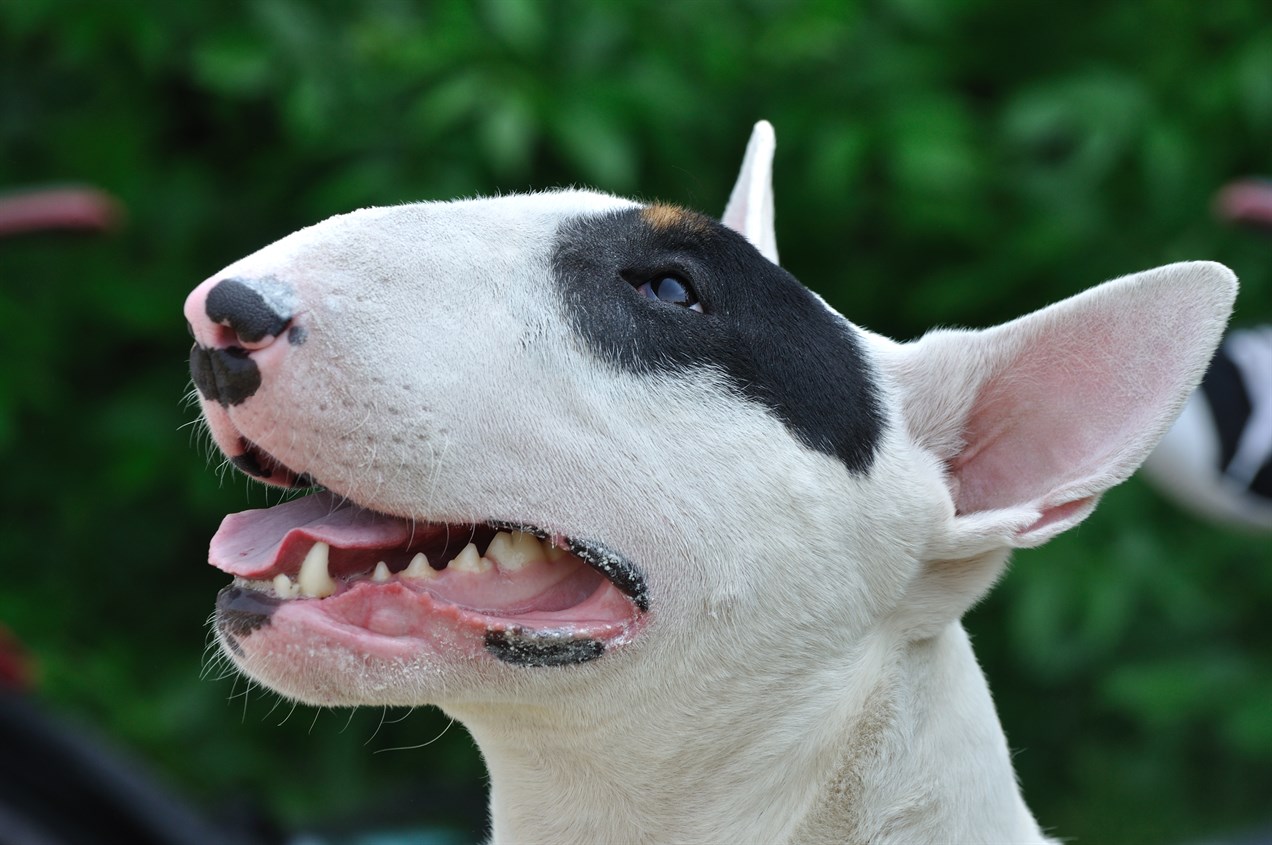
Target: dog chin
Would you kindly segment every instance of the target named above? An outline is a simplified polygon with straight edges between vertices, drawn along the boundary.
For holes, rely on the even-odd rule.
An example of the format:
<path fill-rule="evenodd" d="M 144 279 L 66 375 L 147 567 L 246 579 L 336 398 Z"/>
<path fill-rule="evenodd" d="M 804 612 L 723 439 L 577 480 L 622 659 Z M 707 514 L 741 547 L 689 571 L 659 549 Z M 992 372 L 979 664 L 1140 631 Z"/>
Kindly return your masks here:
<path fill-rule="evenodd" d="M 443 663 L 426 654 L 395 658 L 368 655 L 353 648 L 340 637 L 316 635 L 308 630 L 289 630 L 284 625 L 274 632 L 243 641 L 233 638 L 218 624 L 217 636 L 223 651 L 245 676 L 288 699 L 314 706 L 338 707 L 375 706 L 416 706 L 444 701 L 455 691 L 473 686 L 476 679 L 470 666 L 468 672 L 454 660 Z"/>

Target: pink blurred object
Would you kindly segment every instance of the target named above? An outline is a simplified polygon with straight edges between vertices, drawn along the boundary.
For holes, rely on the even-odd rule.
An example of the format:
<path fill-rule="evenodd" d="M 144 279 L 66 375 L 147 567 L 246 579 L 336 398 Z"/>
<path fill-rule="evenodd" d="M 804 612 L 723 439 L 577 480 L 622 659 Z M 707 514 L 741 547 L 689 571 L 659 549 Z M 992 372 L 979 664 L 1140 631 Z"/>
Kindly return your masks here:
<path fill-rule="evenodd" d="M 64 186 L 0 194 L 0 237 L 52 230 L 92 232 L 108 232 L 118 227 L 123 219 L 122 205 L 112 196 L 95 188 L 80 186 Z"/>
<path fill-rule="evenodd" d="M 1272 182 L 1259 179 L 1242 179 L 1230 183 L 1221 189 L 1215 198 L 1215 212 L 1222 218 L 1230 222 L 1272 229 Z"/>

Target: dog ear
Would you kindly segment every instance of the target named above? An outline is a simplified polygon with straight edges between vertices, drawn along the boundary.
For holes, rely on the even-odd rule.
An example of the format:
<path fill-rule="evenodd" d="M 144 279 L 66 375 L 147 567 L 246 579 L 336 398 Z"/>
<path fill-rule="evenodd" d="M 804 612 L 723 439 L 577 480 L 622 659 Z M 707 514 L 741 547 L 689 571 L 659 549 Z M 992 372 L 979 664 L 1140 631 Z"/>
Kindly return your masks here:
<path fill-rule="evenodd" d="M 937 330 L 910 344 L 897 345 L 880 357 L 901 391 L 902 412 L 910 435 L 943 462 L 955 515 L 928 558 L 963 559 L 997 548 L 1036 546 L 1082 521 L 1094 508 L 1101 494 L 1131 475 L 1172 423 L 1217 347 L 1236 295 L 1236 277 L 1221 264 L 1197 262 L 1174 264 L 1112 281 L 1015 321 L 983 331 Z"/>
<path fill-rule="evenodd" d="M 775 149 L 775 133 L 770 123 L 762 120 L 756 123 L 746 149 L 741 169 L 722 218 L 722 223 L 743 235 L 771 262 L 778 264 L 774 222 L 774 201 L 772 183 L 772 162 Z"/>

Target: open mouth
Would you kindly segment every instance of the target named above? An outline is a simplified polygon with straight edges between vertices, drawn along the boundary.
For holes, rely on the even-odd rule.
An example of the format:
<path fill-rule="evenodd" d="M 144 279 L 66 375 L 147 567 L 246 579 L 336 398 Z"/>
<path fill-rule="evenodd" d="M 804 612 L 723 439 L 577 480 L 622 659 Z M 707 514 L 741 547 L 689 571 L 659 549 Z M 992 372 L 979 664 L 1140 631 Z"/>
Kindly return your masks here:
<path fill-rule="evenodd" d="M 243 639 L 284 615 L 335 633 L 361 652 L 401 652 L 422 644 L 451 651 L 482 651 L 507 663 L 526 666 L 570 665 L 593 660 L 632 635 L 650 606 L 644 577 L 632 562 L 599 543 L 555 533 L 533 526 L 494 521 L 462 525 L 403 519 L 364 509 L 324 491 L 266 509 L 246 511 L 226 517 L 210 544 L 210 563 L 236 578 L 218 597 L 217 623 L 231 649 L 238 650 Z M 302 478 L 273 462 L 271 475 Z"/>

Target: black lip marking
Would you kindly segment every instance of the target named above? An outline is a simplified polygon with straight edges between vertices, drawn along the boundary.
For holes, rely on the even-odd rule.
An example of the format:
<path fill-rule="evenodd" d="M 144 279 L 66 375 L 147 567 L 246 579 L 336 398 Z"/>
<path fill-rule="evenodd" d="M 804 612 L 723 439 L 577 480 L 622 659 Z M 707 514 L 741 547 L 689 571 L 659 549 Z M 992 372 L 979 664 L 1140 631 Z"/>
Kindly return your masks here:
<path fill-rule="evenodd" d="M 485 637 L 485 647 L 491 655 L 509 664 L 526 667 L 556 667 L 582 664 L 601 657 L 606 649 L 603 642 L 589 638 L 573 638 L 561 633 L 527 630 L 517 628 L 509 630 L 487 630 Z"/>
<path fill-rule="evenodd" d="M 623 555 L 598 542 L 565 537 L 565 542 L 570 552 L 604 575 L 622 592 L 630 598 L 639 610 L 646 613 L 650 607 L 647 581 L 639 568 Z M 531 534 L 541 540 L 549 540 L 549 533 L 534 526 L 510 522 L 490 521 L 490 525 L 498 530 L 515 531 Z"/>
<path fill-rule="evenodd" d="M 239 347 L 217 348 L 205 348 L 196 343 L 190 352 L 190 367 L 192 378 L 201 395 L 210 401 L 215 401 L 223 407 L 239 404 L 256 393 L 262 382 L 260 370 L 247 351 Z"/>
<path fill-rule="evenodd" d="M 559 226 L 552 261 L 557 291 L 568 319 L 585 345 L 603 360 L 637 375 L 707 369 L 724 375 L 737 395 L 775 415 L 802 444 L 841 460 L 853 473 L 866 473 L 872 465 L 886 422 L 877 382 L 856 330 L 826 307 L 791 275 L 767 260 L 739 234 L 709 218 L 689 212 L 653 213 L 645 207 L 573 218 Z M 699 296 L 704 314 L 640 297 L 630 281 L 669 273 L 685 279 Z"/>
<path fill-rule="evenodd" d="M 307 339 L 308 334 L 307 330 L 303 326 L 293 325 L 288 330 L 287 335 L 287 339 L 290 344 L 296 346 L 302 345 Z"/>
<path fill-rule="evenodd" d="M 217 595 L 215 624 L 225 637 L 231 648 L 238 656 L 243 654 L 238 642 L 259 629 L 269 624 L 273 613 L 282 603 L 281 599 L 230 585 L 222 589 Z"/>
<path fill-rule="evenodd" d="M 269 478 L 273 473 L 262 467 L 253 452 L 245 452 L 229 458 L 231 464 L 247 475 L 259 478 Z"/>
<path fill-rule="evenodd" d="M 232 278 L 220 281 L 208 293 L 205 305 L 205 311 L 209 319 L 216 323 L 228 325 L 242 341 L 252 343 L 280 334 L 291 319 L 292 314 L 280 314 L 274 310 L 258 290 L 240 279 Z"/>
<path fill-rule="evenodd" d="M 296 490 L 319 487 L 316 481 L 309 473 L 297 473 L 253 443 L 245 438 L 240 438 L 239 443 L 242 453 L 229 458 L 230 463 L 244 473 L 255 478 L 270 479 L 281 473 L 288 482 L 285 486 Z"/>
<path fill-rule="evenodd" d="M 595 542 L 566 538 L 569 551 L 603 574 L 622 592 L 630 597 L 639 610 L 643 612 L 648 611 L 649 605 L 647 582 L 638 568 L 625 557 L 603 545 Z"/>
<path fill-rule="evenodd" d="M 541 540 L 545 540 L 549 538 L 549 533 L 544 530 L 534 526 L 522 523 L 496 520 L 492 520 L 486 523 L 498 530 L 513 532 L 520 532 L 530 534 Z"/>

